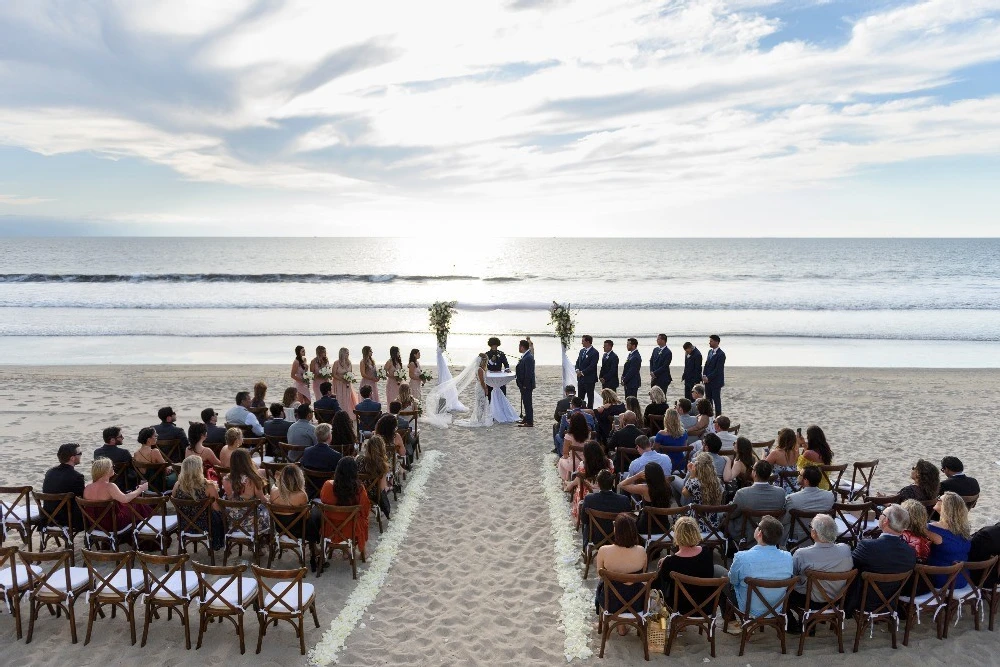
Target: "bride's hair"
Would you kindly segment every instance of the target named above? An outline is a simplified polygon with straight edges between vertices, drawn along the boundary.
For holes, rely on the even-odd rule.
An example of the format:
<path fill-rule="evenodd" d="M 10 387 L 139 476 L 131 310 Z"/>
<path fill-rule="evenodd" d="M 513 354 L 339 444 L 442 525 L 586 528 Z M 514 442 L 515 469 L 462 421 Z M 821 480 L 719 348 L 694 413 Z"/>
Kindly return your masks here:
<path fill-rule="evenodd" d="M 487 361 L 487 357 L 484 353 L 480 353 L 478 356 L 479 362 L 479 366 L 480 368 L 484 366 L 485 365 Z"/>

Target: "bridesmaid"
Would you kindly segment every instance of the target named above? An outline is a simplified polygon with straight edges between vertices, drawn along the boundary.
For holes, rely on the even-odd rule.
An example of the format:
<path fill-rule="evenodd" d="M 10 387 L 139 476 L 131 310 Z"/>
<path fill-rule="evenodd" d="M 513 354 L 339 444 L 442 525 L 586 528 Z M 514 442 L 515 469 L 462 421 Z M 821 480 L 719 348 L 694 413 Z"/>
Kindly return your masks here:
<path fill-rule="evenodd" d="M 399 400 L 399 383 L 395 375 L 397 371 L 403 368 L 400 351 L 397 346 L 390 347 L 390 359 L 383 365 L 387 375 L 386 398 L 386 404 Z"/>
<path fill-rule="evenodd" d="M 380 402 L 378 385 L 377 366 L 373 359 L 373 352 L 371 346 L 363 346 L 362 351 L 363 358 L 360 363 L 360 370 L 361 376 L 359 388 L 366 386 L 372 387 L 372 392 L 371 401 Z"/>
<path fill-rule="evenodd" d="M 358 401 L 352 385 L 344 379 L 346 373 L 352 372 L 353 365 L 349 357 L 349 349 L 344 347 L 339 349 L 338 360 L 333 365 L 333 375 L 332 382 L 334 395 L 341 407 L 353 422 L 354 419 L 354 410 Z"/>
<path fill-rule="evenodd" d="M 409 372 L 409 384 L 411 392 L 411 396 L 418 401 L 421 399 L 421 390 L 422 382 L 420 378 L 421 367 L 419 363 L 420 353 L 418 349 L 412 349 L 409 356 L 408 370 Z"/>
<path fill-rule="evenodd" d="M 308 364 L 306 361 L 306 355 L 305 348 L 301 345 L 295 347 L 295 353 L 296 357 L 291 367 L 290 377 L 298 394 L 297 399 L 302 403 L 311 403 L 310 387 L 303 381 L 303 375 L 308 369 Z"/>
<path fill-rule="evenodd" d="M 324 381 L 328 381 L 328 379 L 321 376 L 320 371 L 321 368 L 330 365 L 330 363 L 325 346 L 317 346 L 316 351 L 316 356 L 310 363 L 309 370 L 314 373 L 314 378 L 312 384 L 312 390 L 313 396 L 321 397 L 320 386 Z"/>

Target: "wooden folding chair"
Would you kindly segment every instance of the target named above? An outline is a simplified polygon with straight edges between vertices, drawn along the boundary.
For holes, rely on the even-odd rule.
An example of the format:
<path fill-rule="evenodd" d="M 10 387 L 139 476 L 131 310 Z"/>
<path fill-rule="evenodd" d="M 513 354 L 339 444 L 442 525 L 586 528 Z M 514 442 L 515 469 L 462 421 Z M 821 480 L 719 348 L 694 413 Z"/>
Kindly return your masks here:
<path fill-rule="evenodd" d="M 767 510 L 750 510 L 744 509 L 741 513 L 737 520 L 738 529 L 735 534 L 736 548 L 741 551 L 749 549 L 756 545 L 754 538 L 754 533 L 763 517 L 770 516 L 781 522 L 785 514 L 785 509 Z"/>
<path fill-rule="evenodd" d="M 647 609 L 651 585 L 659 573 L 653 572 L 637 574 L 626 574 L 611 572 L 602 567 L 598 573 L 603 585 L 603 603 L 600 610 L 599 623 L 602 639 L 599 657 L 603 658 L 607 640 L 613 629 L 619 626 L 634 627 L 643 646 L 645 661 L 649 660 L 648 644 L 646 639 L 647 617 Z M 616 611 L 610 611 L 613 600 Z"/>
<path fill-rule="evenodd" d="M 249 451 L 252 459 L 256 465 L 261 466 L 265 463 L 274 463 L 274 457 L 266 454 L 267 440 L 263 437 L 249 437 L 242 440 L 242 448 Z"/>
<path fill-rule="evenodd" d="M 751 634 L 767 627 L 773 627 L 776 631 L 780 642 L 782 655 L 786 653 L 787 604 L 789 596 L 798 582 L 798 577 L 779 580 L 745 577 L 744 581 L 747 586 L 747 594 L 743 609 L 730 605 L 731 612 L 741 622 L 741 638 L 739 656 L 744 656 L 746 644 Z M 766 590 L 782 590 L 781 598 L 773 605 L 762 592 Z M 755 598 L 765 606 L 764 613 L 754 617 L 751 612 L 752 603 Z M 728 616 L 724 621 L 724 631 L 728 626 Z"/>
<path fill-rule="evenodd" d="M 39 519 L 36 529 L 40 536 L 39 551 L 44 552 L 49 539 L 53 541 L 56 547 L 70 550 L 71 565 L 76 563 L 73 554 L 76 529 L 73 519 L 72 506 L 75 497 L 73 493 L 52 494 L 33 492 L 31 494 L 35 501 Z M 45 507 L 45 503 L 55 503 L 50 513 Z"/>
<path fill-rule="evenodd" d="M 870 490 L 875 471 L 879 462 L 879 458 L 871 461 L 862 461 L 853 463 L 851 481 L 847 482 L 842 479 L 838 486 L 838 491 L 841 496 L 843 502 L 852 502 L 858 498 L 862 498 L 870 494 Z"/>
<path fill-rule="evenodd" d="M 77 599 L 90 588 L 89 571 L 85 568 L 71 566 L 72 549 L 47 553 L 19 551 L 18 555 L 27 571 L 28 580 L 30 612 L 28 633 L 25 643 L 31 643 L 34 625 L 41 607 L 45 606 L 58 617 L 61 612 L 65 612 L 70 624 L 72 643 L 77 643 L 77 636 L 75 616 L 75 604 Z M 46 571 L 44 565 L 49 565 Z"/>
<path fill-rule="evenodd" d="M 585 567 L 583 578 L 588 579 L 590 565 L 599 548 L 607 544 L 613 544 L 614 521 L 621 513 L 611 512 L 604 512 L 587 508 L 589 530 L 588 541 L 583 548 L 583 555 Z"/>
<path fill-rule="evenodd" d="M 278 442 L 278 448 L 280 451 L 280 457 L 276 455 L 276 461 L 280 459 L 286 462 L 298 462 L 307 448 L 306 446 L 294 445 L 283 442 Z"/>
<path fill-rule="evenodd" d="M 799 470 L 782 470 L 772 476 L 772 485 L 777 486 L 783 489 L 788 493 L 793 493 L 799 491 L 798 482 Z"/>
<path fill-rule="evenodd" d="M 772 440 L 751 443 L 752 450 L 755 458 L 759 460 L 765 458 L 769 454 L 771 449 L 775 443 L 775 439 L 770 439 Z M 759 449 L 761 453 L 757 453 Z"/>
<path fill-rule="evenodd" d="M 663 446 L 653 444 L 654 451 L 669 456 L 672 454 L 682 454 L 684 457 L 683 463 L 680 467 L 674 466 L 674 472 L 678 472 L 682 474 L 687 474 L 687 466 L 691 460 L 692 453 L 694 449 L 693 445 L 675 446 Z"/>
<path fill-rule="evenodd" d="M 645 506 L 642 509 L 642 514 L 645 518 L 644 524 L 640 529 L 640 537 L 643 541 L 648 557 L 652 558 L 656 552 L 663 550 L 672 550 L 674 546 L 672 535 L 673 525 L 678 517 L 691 515 L 689 506 L 664 508 Z"/>
<path fill-rule="evenodd" d="M 286 462 L 270 462 L 268 463 L 263 463 L 261 467 L 263 468 L 268 486 L 272 487 L 276 487 L 281 473 L 286 466 L 293 465 Z"/>
<path fill-rule="evenodd" d="M 344 553 L 350 562 L 352 570 L 352 578 L 357 580 L 357 571 L 356 558 L 359 553 L 363 563 L 366 558 L 364 551 L 360 549 L 354 537 L 361 507 L 357 505 L 351 506 L 337 506 L 325 504 L 317 500 L 313 502 L 320 511 L 320 561 L 317 567 L 317 577 L 321 576 L 327 559 L 332 557 L 334 551 L 340 551 Z"/>
<path fill-rule="evenodd" d="M 953 590 L 953 597 L 957 604 L 957 614 L 956 625 L 961 616 L 962 608 L 966 605 L 970 606 L 974 621 L 975 629 L 979 631 L 985 608 L 984 602 L 990 597 L 996 587 L 995 576 L 993 576 L 992 585 L 985 583 L 992 580 L 990 575 L 994 575 L 1000 556 L 993 556 L 992 558 L 982 561 L 965 563 L 963 573 L 967 585 Z"/>
<path fill-rule="evenodd" d="M 359 475 L 359 481 L 362 483 L 369 498 L 372 512 L 375 515 L 379 533 L 383 533 L 382 513 L 380 504 L 380 499 L 381 492 L 379 488 L 379 478 L 371 478 L 364 475 Z"/>
<path fill-rule="evenodd" d="M 138 496 L 126 505 L 130 512 L 133 527 L 132 534 L 133 540 L 136 550 L 145 550 L 151 543 L 157 545 L 161 555 L 167 555 L 167 549 L 170 543 L 171 536 L 177 534 L 179 527 L 179 517 L 175 514 L 168 515 L 166 510 L 167 498 L 163 496 Z"/>
<path fill-rule="evenodd" d="M 360 443 L 374 431 L 374 426 L 383 413 L 380 411 L 360 411 L 355 409 L 353 411 L 358 439 Z"/>
<path fill-rule="evenodd" d="M 967 496 L 960 496 L 966 504 L 967 509 L 971 510 L 975 507 L 978 501 L 980 494 L 976 494 Z"/>
<path fill-rule="evenodd" d="M 275 508 L 271 503 L 267 507 L 271 517 L 272 533 L 272 538 L 269 544 L 267 567 L 271 569 L 276 553 L 279 560 L 286 550 L 292 550 L 298 557 L 300 566 L 305 567 L 306 528 L 311 516 L 311 505 Z M 310 544 L 311 550 L 314 545 Z"/>
<path fill-rule="evenodd" d="M 110 551 L 116 551 L 120 541 L 127 540 L 132 530 L 131 524 L 119 527 L 117 508 L 117 504 L 114 500 L 98 501 L 89 501 L 79 497 L 74 499 L 79 508 L 83 519 L 85 548 L 93 550 L 95 544 L 108 544 Z"/>
<path fill-rule="evenodd" d="M 849 544 L 851 548 L 855 548 L 864 535 L 878 525 L 878 520 L 869 518 L 867 513 L 876 511 L 873 503 L 834 503 L 832 511 L 837 529 L 837 541 Z"/>
<path fill-rule="evenodd" d="M 827 623 L 837 637 L 839 653 L 844 653 L 843 638 L 843 627 L 845 620 L 844 603 L 850 586 L 857 574 L 857 569 L 841 573 L 825 572 L 807 570 L 806 574 L 807 580 L 805 597 L 807 609 L 801 609 L 801 631 L 797 655 L 802 656 L 806 639 L 817 625 Z M 832 587 L 835 591 L 831 592 Z"/>
<path fill-rule="evenodd" d="M 317 423 L 323 423 L 332 424 L 332 421 L 337 411 L 335 410 L 314 408 L 314 415 Z"/>
<path fill-rule="evenodd" d="M 145 481 L 148 485 L 148 493 L 164 494 L 169 490 L 167 487 L 167 475 L 171 467 L 170 463 L 157 464 L 153 463 L 142 463 L 133 461 L 133 467 L 140 481 Z"/>
<path fill-rule="evenodd" d="M 702 539 L 702 546 L 717 550 L 722 558 L 727 559 L 730 541 L 727 535 L 728 525 L 737 509 L 736 504 L 718 505 L 693 504 L 689 506 L 694 517 L 698 523 Z"/>
<path fill-rule="evenodd" d="M 619 472 L 619 481 L 623 480 L 627 478 L 630 464 L 641 455 L 637 448 L 619 447 L 615 451 L 615 455 L 614 462 L 615 470 Z"/>
<path fill-rule="evenodd" d="M 209 566 L 192 561 L 191 566 L 197 576 L 198 584 L 199 633 L 196 646 L 196 650 L 201 648 L 203 638 L 210 620 L 219 619 L 226 619 L 233 623 L 239 638 L 241 655 L 245 654 L 244 611 L 251 606 L 256 606 L 257 598 L 257 582 L 255 578 L 242 576 L 246 569 L 246 565 L 242 564 L 231 566 Z"/>
<path fill-rule="evenodd" d="M 265 452 L 274 457 L 274 461 L 277 463 L 288 463 L 279 445 L 287 436 L 273 436 L 265 434 L 264 438 L 267 444 L 265 450 Z"/>
<path fill-rule="evenodd" d="M 401 411 L 398 416 L 404 418 L 412 420 L 412 424 L 411 429 L 414 436 L 413 441 L 413 450 L 415 459 L 419 459 L 422 452 L 420 446 L 418 421 L 419 417 L 419 410 L 411 410 L 409 411 Z"/>
<path fill-rule="evenodd" d="M 664 415 L 654 414 L 647 414 L 645 417 L 645 427 L 650 430 L 651 435 L 654 435 L 661 430 L 663 430 L 664 424 Z"/>
<path fill-rule="evenodd" d="M 920 625 L 921 612 L 932 614 L 939 640 L 948 637 L 948 627 L 951 616 L 951 608 L 955 606 L 953 594 L 957 578 L 965 567 L 965 563 L 960 562 L 950 566 L 916 565 L 908 593 L 899 596 L 899 604 L 906 613 L 906 622 L 904 634 L 903 645 L 907 647 L 913 621 Z M 933 576 L 946 576 L 944 583 L 939 587 L 933 583 Z M 921 594 L 920 590 L 927 590 Z"/>
<path fill-rule="evenodd" d="M 31 581 L 25 565 L 20 562 L 17 556 L 18 552 L 18 547 L 1 547 L 0 552 L 0 597 L 15 620 L 16 639 L 22 639 L 22 627 L 20 609 L 21 598 L 31 590 Z M 40 575 L 40 569 L 35 571 Z"/>
<path fill-rule="evenodd" d="M 134 647 L 136 640 L 136 635 L 134 605 L 144 589 L 144 579 L 142 570 L 133 568 L 134 556 L 133 552 L 100 552 L 83 550 L 82 554 L 89 576 L 88 604 L 89 608 L 87 628 L 84 646 L 88 645 L 91 639 L 93 625 L 96 615 L 104 616 L 102 609 L 107 605 L 112 605 L 112 619 L 116 609 L 120 609 L 129 623 L 131 643 Z M 110 571 L 101 566 L 111 564 Z"/>
<path fill-rule="evenodd" d="M 185 446 L 179 438 L 177 439 L 158 439 L 155 444 L 156 448 L 160 451 L 165 461 L 169 463 L 178 463 L 183 462 Z"/>
<path fill-rule="evenodd" d="M 814 542 L 811 537 L 811 520 L 820 514 L 824 514 L 832 516 L 832 512 L 812 511 L 805 511 L 796 509 L 792 509 L 788 511 L 790 519 L 788 535 L 786 539 L 786 548 L 790 553 L 794 553 L 798 549 L 810 545 Z"/>
<path fill-rule="evenodd" d="M 170 502 L 174 507 L 178 522 L 178 555 L 184 554 L 188 543 L 193 544 L 195 555 L 199 543 L 204 543 L 212 565 L 215 565 L 215 554 L 212 546 L 213 542 L 213 530 L 211 516 L 213 509 L 213 499 L 207 497 L 201 500 L 190 500 L 171 497 Z M 198 524 L 203 521 L 207 528 L 203 529 Z"/>
<path fill-rule="evenodd" d="M 167 621 L 171 620 L 173 611 L 177 610 L 184 627 L 186 649 L 191 650 L 189 609 L 198 587 L 197 576 L 185 567 L 190 557 L 186 553 L 170 556 L 162 556 L 137 552 L 136 556 L 143 570 L 144 584 L 143 588 L 145 609 L 143 634 L 140 646 L 145 647 L 151 620 L 159 608 L 167 608 Z M 167 570 L 164 574 L 157 574 L 161 566 Z"/>
<path fill-rule="evenodd" d="M 834 465 L 822 465 L 816 466 L 820 471 L 823 479 L 825 479 L 828 487 L 834 496 L 834 503 L 839 499 L 838 490 L 840 486 L 843 476 L 847 469 L 848 464 Z"/>
<path fill-rule="evenodd" d="M 322 488 L 325 482 L 334 478 L 335 471 L 326 471 L 307 468 L 303 466 L 302 469 L 305 481 L 305 490 L 310 501 L 319 497 Z"/>
<path fill-rule="evenodd" d="M 262 424 L 270 418 L 269 407 L 249 407 L 247 410 L 255 416 L 260 424 Z"/>
<path fill-rule="evenodd" d="M 268 623 L 283 620 L 289 622 L 296 631 L 300 644 L 300 653 L 305 656 L 304 619 L 307 610 L 311 612 L 316 628 L 320 627 L 315 605 L 315 590 L 313 585 L 303 581 L 306 573 L 305 567 L 294 570 L 271 570 L 252 565 L 253 574 L 258 583 L 257 596 L 257 613 L 259 625 L 259 633 L 256 653 L 259 654 Z"/>
<path fill-rule="evenodd" d="M 5 539 L 7 531 L 12 530 L 18 532 L 23 544 L 30 547 L 34 523 L 32 518 L 31 501 L 32 486 L 0 486 L 0 531 Z"/>
<path fill-rule="evenodd" d="M 255 437 L 251 426 L 245 424 L 237 423 L 226 422 L 224 426 L 227 430 L 231 428 L 236 428 L 240 430 L 244 438 Z"/>
<path fill-rule="evenodd" d="M 238 548 L 238 554 L 242 559 L 244 547 L 249 550 L 255 563 L 259 562 L 262 548 L 268 537 L 260 525 L 258 510 L 260 502 L 256 497 L 246 500 L 218 500 L 223 513 L 226 528 L 224 538 L 223 566 L 227 565 L 229 556 L 234 546 Z"/>
<path fill-rule="evenodd" d="M 668 624 L 668 633 L 664 648 L 664 654 L 669 656 L 674 642 L 679 632 L 689 626 L 697 627 L 700 635 L 704 631 L 710 644 L 711 656 L 716 658 L 715 627 L 721 612 L 721 597 L 725 588 L 730 584 L 728 577 L 712 578 L 702 578 L 685 575 L 677 572 L 671 572 L 670 576 L 673 581 L 673 599 Z M 688 607 L 688 611 L 680 612 L 681 606 Z M 696 600 L 695 589 L 699 591 Z"/>
<path fill-rule="evenodd" d="M 862 635 L 866 627 L 870 629 L 870 638 L 873 637 L 874 626 L 879 623 L 885 623 L 890 633 L 892 649 L 897 649 L 897 632 L 899 621 L 897 605 L 905 583 L 910 578 L 912 571 L 893 574 L 879 574 L 868 572 L 861 572 L 862 589 L 859 607 L 855 611 L 856 632 L 853 653 L 858 652 Z M 872 609 L 868 609 L 869 598 L 873 601 Z"/>

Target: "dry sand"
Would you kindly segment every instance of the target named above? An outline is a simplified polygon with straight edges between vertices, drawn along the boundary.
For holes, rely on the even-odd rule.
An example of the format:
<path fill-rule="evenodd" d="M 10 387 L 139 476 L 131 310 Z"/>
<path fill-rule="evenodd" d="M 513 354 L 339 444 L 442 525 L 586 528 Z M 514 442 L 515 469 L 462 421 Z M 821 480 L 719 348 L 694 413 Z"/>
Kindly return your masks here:
<path fill-rule="evenodd" d="M 559 392 L 558 368 L 539 367 L 535 429 L 500 426 L 485 430 L 424 430 L 423 446 L 446 454 L 429 479 L 428 492 L 381 593 L 348 640 L 340 664 L 563 664 L 563 636 L 556 623 L 560 591 L 555 579 L 548 513 L 540 487 L 540 460 L 551 448 L 551 412 Z M 879 457 L 875 488 L 893 492 L 905 483 L 912 463 L 920 456 L 937 462 L 945 453 L 959 454 L 984 491 L 972 518 L 977 526 L 999 519 L 996 434 L 1000 428 L 1000 371 L 770 368 L 732 368 L 723 395 L 725 410 L 753 440 L 771 439 L 780 427 L 822 425 L 840 462 Z M 100 444 L 100 430 L 107 425 L 122 425 L 131 449 L 138 428 L 152 424 L 159 406 L 172 404 L 184 425 L 205 407 L 227 410 L 235 393 L 264 378 L 278 397 L 284 386 L 285 366 L 13 367 L 0 367 L 0 483 L 40 485 L 45 470 L 55 464 L 55 450 L 61 442 L 80 441 L 86 453 L 82 471 L 89 478 L 89 452 Z M 81 645 L 71 646 L 65 620 L 42 615 L 32 645 L 5 640 L 3 664 L 134 664 L 151 659 L 160 664 L 229 664 L 242 661 L 232 629 L 211 625 L 202 650 L 184 651 L 180 624 L 161 619 L 152 623 L 147 648 L 130 647 L 123 620 L 99 619 L 91 645 L 82 648 L 86 603 L 77 604 Z M 979 664 L 996 663 L 997 634 L 974 631 L 967 614 L 947 641 L 939 642 L 925 623 L 907 648 L 892 651 L 883 632 L 864 642 L 861 653 L 838 658 L 851 665 L 881 661 L 945 664 L 963 660 Z M 320 630 L 307 625 L 307 646 L 315 645 L 354 587 L 347 563 L 336 563 L 321 579 L 307 579 L 318 586 Z M 256 620 L 248 616 L 248 663 L 305 664 L 287 625 L 267 635 L 261 656 L 252 658 L 257 635 Z M 774 634 L 755 639 L 744 658 L 737 658 L 738 639 L 720 635 L 717 664 L 753 665 L 778 657 Z M 642 661 L 641 648 L 635 636 L 611 639 L 604 662 L 615 665 Z M 694 665 L 709 657 L 706 642 L 694 634 L 676 646 L 672 660 Z M 823 632 L 807 643 L 805 660 L 815 660 L 837 653 L 832 639 Z M 14 638 L 10 616 L 0 615 L 0 636 Z M 369 552 L 378 548 L 378 531 L 373 522 Z M 674 384 L 668 393 L 671 402 L 679 391 Z"/>

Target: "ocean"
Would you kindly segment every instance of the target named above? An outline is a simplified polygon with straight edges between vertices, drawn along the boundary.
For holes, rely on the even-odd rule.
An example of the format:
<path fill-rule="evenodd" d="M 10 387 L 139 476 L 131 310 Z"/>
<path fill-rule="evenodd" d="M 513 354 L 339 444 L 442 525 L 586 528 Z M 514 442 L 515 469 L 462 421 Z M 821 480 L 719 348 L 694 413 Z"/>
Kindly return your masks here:
<path fill-rule="evenodd" d="M 622 351 L 627 336 L 637 337 L 645 359 L 657 333 L 667 333 L 678 366 L 683 341 L 690 340 L 706 351 L 708 334 L 720 334 L 730 366 L 1000 367 L 1000 239 L 524 239 L 466 240 L 461 229 L 446 231 L 453 240 L 326 238 L 0 238 L 0 364 L 184 364 L 291 363 L 294 345 L 346 347 L 357 362 L 361 345 L 373 345 L 378 360 L 385 360 L 389 345 L 423 349 L 425 361 L 433 358 L 434 338 L 428 328 L 427 307 L 439 299 L 459 302 L 448 347 L 452 361 L 463 366 L 491 335 L 500 336 L 505 350 L 516 352 L 518 338 L 531 335 L 540 364 L 558 364 L 560 350 L 547 317 L 552 300 L 570 304 L 577 314 L 577 333 L 613 339 Z"/>

